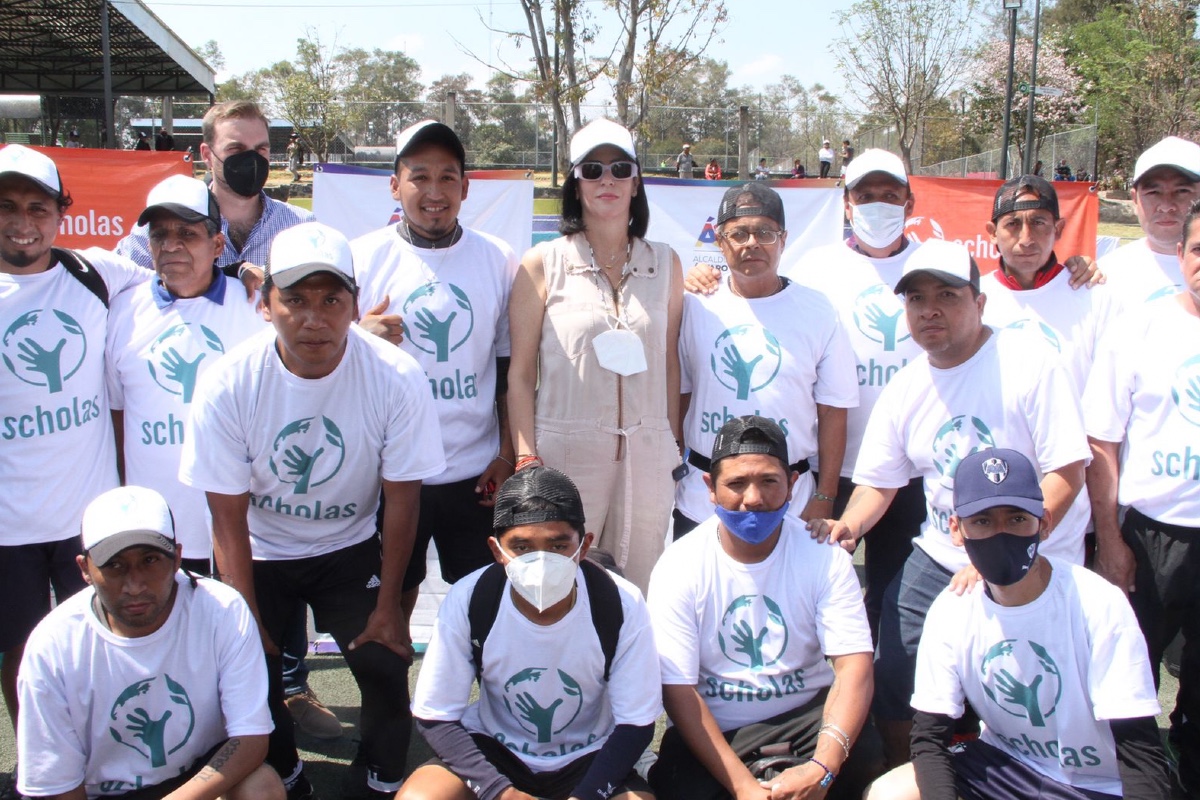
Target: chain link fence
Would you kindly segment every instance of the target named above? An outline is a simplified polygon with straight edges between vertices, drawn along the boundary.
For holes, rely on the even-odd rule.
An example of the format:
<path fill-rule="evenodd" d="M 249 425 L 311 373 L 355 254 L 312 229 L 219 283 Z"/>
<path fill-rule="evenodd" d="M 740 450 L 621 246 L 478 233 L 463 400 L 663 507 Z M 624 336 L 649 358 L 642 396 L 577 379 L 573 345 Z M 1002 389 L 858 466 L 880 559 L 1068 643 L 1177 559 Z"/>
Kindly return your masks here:
<path fill-rule="evenodd" d="M 1039 159 L 1042 163 L 1041 174 L 1048 179 L 1070 177 L 1079 180 L 1094 180 L 1097 150 L 1097 130 L 1095 125 L 1085 125 L 1044 137 L 1038 145 L 1035 156 L 1035 165 Z M 1001 150 L 997 147 L 983 152 L 914 168 L 916 174 L 932 176 L 973 177 L 995 177 L 999 173 Z M 1008 157 L 1008 177 L 1019 175 L 1023 170 L 1023 155 L 1016 146 L 1010 146 Z M 1069 169 L 1069 173 L 1061 172 L 1063 164 Z"/>

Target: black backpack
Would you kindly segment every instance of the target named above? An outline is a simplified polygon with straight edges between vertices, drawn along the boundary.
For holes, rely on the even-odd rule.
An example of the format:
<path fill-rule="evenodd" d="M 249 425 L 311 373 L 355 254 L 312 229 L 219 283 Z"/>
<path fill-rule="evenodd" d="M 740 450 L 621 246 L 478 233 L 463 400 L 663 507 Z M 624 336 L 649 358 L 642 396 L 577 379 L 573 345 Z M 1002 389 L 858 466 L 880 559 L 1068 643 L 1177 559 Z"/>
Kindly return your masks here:
<path fill-rule="evenodd" d="M 623 620 L 621 598 L 616 584 L 605 568 L 585 558 L 580 563 L 589 598 L 592 622 L 598 636 L 604 656 L 604 680 L 608 682 Z M 507 577 L 503 565 L 496 563 L 486 568 L 473 589 L 468 608 L 468 615 L 472 656 L 477 680 L 481 678 L 483 645 L 495 621 L 507 582 Z"/>
<path fill-rule="evenodd" d="M 78 280 L 92 293 L 98 298 L 105 308 L 109 308 L 109 294 L 107 284 L 91 263 L 77 251 L 54 247 L 52 253 L 68 272 Z"/>

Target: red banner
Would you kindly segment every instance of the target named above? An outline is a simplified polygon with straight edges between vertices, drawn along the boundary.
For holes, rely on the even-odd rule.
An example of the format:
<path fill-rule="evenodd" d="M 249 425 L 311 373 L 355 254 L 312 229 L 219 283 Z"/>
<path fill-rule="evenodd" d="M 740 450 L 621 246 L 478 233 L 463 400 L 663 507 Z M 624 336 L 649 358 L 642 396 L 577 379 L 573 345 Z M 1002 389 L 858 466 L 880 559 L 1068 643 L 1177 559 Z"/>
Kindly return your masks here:
<path fill-rule="evenodd" d="M 53 148 L 33 147 L 54 160 L 59 170 L 64 188 L 73 197 L 73 203 L 63 216 L 55 243 L 58 247 L 81 248 L 95 246 L 111 250 L 131 229 L 145 206 L 147 195 L 152 187 L 172 174 L 193 175 L 189 153 L 184 152 L 120 151 L 83 148 Z"/>
<path fill-rule="evenodd" d="M 913 213 L 906 223 L 906 234 L 915 241 L 937 238 L 958 241 L 970 249 L 984 274 L 996 268 L 999 256 L 984 225 L 990 220 L 995 193 L 1002 182 L 992 179 L 911 177 L 910 182 L 916 201 Z M 1055 249 L 1060 262 L 1075 254 L 1095 257 L 1099 202 L 1093 183 L 1057 181 L 1053 184 L 1058 196 L 1061 217 L 1066 220 L 1063 235 Z"/>

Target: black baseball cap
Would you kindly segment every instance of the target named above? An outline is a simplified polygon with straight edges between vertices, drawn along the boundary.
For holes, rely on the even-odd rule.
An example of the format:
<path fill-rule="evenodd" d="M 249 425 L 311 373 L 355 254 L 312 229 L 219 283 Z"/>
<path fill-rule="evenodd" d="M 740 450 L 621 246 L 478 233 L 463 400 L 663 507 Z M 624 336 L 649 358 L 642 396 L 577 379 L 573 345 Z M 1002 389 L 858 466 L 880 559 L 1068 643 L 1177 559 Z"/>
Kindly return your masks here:
<path fill-rule="evenodd" d="M 568 522 L 582 532 L 585 520 L 584 511 L 578 488 L 567 475 L 553 468 L 542 466 L 534 466 L 519 471 L 506 480 L 496 494 L 493 512 L 493 531 L 498 535 L 506 530 L 517 526 L 559 521 Z"/>
<path fill-rule="evenodd" d="M 955 514 L 962 519 L 998 506 L 1011 506 L 1022 509 L 1039 518 L 1044 517 L 1044 501 L 1036 469 L 1029 459 L 1019 452 L 1009 449 L 988 448 L 969 455 L 961 461 L 954 475 L 953 501 Z"/>
<path fill-rule="evenodd" d="M 465 149 L 460 139 L 453 129 L 443 123 L 430 119 L 413 124 L 397 135 L 397 154 L 394 165 L 394 170 L 398 169 L 401 159 L 421 144 L 430 143 L 440 144 L 450 150 L 456 157 L 460 164 L 460 168 L 465 172 Z"/>
<path fill-rule="evenodd" d="M 1014 212 L 1035 209 L 1045 209 L 1051 212 L 1056 220 L 1060 218 L 1059 203 L 1056 191 L 1050 182 L 1037 175 L 1027 174 L 1006 181 L 996 192 L 991 219 L 993 223 L 1005 215 Z M 1037 199 L 1017 199 L 1022 194 L 1035 194 Z"/>
<path fill-rule="evenodd" d="M 789 464 L 786 437 L 779 425 L 771 419 L 756 415 L 746 415 L 732 419 L 723 425 L 716 435 L 711 454 L 710 462 L 713 466 L 720 460 L 731 456 L 749 454 L 763 454 L 773 456 L 779 459 L 787 470 Z"/>
<path fill-rule="evenodd" d="M 763 216 L 774 220 L 782 229 L 786 229 L 783 203 L 778 193 L 761 182 L 755 182 L 733 187 L 725 192 L 718 209 L 717 224 L 719 226 L 731 219 L 748 216 Z"/>

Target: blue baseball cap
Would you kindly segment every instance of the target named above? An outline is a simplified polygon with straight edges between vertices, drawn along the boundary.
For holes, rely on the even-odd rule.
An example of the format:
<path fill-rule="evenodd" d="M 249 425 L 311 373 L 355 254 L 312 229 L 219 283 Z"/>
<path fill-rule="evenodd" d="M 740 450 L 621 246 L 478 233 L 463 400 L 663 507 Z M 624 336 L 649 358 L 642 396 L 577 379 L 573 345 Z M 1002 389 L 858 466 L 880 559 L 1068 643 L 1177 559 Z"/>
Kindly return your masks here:
<path fill-rule="evenodd" d="M 954 476 L 953 502 L 955 514 L 962 519 L 998 506 L 1012 506 L 1026 511 L 1039 518 L 1044 517 L 1044 502 L 1036 468 L 1023 454 L 1011 449 L 987 449 L 970 454 L 961 461 Z"/>

